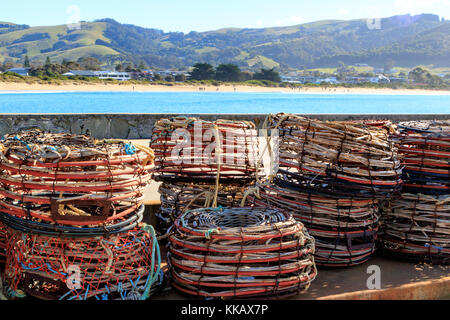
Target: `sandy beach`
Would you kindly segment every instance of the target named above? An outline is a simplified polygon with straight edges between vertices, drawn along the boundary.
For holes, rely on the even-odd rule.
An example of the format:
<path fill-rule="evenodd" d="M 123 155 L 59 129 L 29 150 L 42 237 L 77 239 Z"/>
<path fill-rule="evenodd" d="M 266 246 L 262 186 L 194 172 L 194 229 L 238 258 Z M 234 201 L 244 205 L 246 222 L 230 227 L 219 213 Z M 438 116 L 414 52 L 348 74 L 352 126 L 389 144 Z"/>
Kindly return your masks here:
<path fill-rule="evenodd" d="M 370 88 L 337 88 L 327 89 L 319 87 L 320 88 L 275 88 L 256 86 L 249 86 L 241 85 L 235 86 L 231 85 L 211 86 L 197 86 L 181 84 L 174 84 L 173 86 L 159 85 L 132 84 L 126 83 L 115 84 L 81 83 L 65 83 L 60 85 L 52 84 L 39 84 L 35 83 L 31 84 L 24 83 L 0 82 L 0 92 L 72 92 L 76 91 L 85 92 L 178 92 L 273 92 L 287 93 L 338 94 L 397 94 L 420 95 L 450 95 L 450 91 L 413 89 L 388 89 L 382 88 L 378 89 Z"/>

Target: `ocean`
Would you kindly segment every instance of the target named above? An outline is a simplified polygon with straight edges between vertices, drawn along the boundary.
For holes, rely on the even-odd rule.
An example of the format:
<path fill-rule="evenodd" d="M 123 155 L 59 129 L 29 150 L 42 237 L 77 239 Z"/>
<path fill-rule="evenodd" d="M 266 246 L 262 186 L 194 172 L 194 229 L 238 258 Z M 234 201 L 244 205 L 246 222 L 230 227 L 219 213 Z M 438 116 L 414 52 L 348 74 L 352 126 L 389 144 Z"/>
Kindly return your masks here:
<path fill-rule="evenodd" d="M 304 93 L 256 93 L 164 92 L 22 92 L 2 92 L 0 96 L 0 113 L 4 114 L 19 113 L 44 114 L 59 113 L 76 113 L 80 114 L 93 113 L 156 113 L 187 114 L 264 114 L 281 112 L 303 114 L 450 114 L 450 95 L 360 94 L 326 94 Z"/>

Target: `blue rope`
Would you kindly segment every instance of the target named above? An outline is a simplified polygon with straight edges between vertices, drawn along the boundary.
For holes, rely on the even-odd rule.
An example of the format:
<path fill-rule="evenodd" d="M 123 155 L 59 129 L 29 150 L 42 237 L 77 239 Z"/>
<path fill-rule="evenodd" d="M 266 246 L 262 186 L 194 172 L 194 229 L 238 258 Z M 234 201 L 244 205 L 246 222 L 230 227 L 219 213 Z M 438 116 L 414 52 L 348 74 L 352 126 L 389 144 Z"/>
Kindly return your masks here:
<path fill-rule="evenodd" d="M 125 147 L 125 151 L 127 155 L 132 155 L 136 154 L 136 150 L 137 150 L 135 146 L 130 142 L 131 143 L 125 144 L 124 149 Z"/>
<path fill-rule="evenodd" d="M 150 234 L 152 238 L 152 261 L 151 265 L 150 274 L 147 279 L 144 292 L 141 297 L 141 300 L 145 300 L 149 299 L 152 287 L 157 280 L 159 276 L 161 270 L 160 265 L 161 267 L 161 258 L 160 249 L 156 235 L 156 233 L 153 226 L 144 224 L 142 230 Z M 154 273 L 155 265 L 155 255 L 157 255 L 157 271 Z"/>

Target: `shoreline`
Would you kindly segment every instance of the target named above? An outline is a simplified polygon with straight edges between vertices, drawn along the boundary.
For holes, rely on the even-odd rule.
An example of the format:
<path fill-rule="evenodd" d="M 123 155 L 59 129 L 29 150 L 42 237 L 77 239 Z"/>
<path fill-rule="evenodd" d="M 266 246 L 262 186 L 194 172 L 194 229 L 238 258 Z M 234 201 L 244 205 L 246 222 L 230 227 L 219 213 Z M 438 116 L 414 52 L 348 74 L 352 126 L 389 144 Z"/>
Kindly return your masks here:
<path fill-rule="evenodd" d="M 98 83 L 88 84 L 84 83 L 80 84 L 63 84 L 59 85 L 53 84 L 34 84 L 7 82 L 0 82 L 0 94 L 15 93 L 45 93 L 68 92 L 172 92 L 226 92 L 249 93 L 284 93 L 317 94 L 372 94 L 395 95 L 450 95 L 450 90 L 403 89 L 377 88 L 346 88 L 342 87 L 334 88 L 314 87 L 290 88 L 270 87 L 239 85 L 229 85 L 211 86 L 175 84 L 173 86 L 161 85 L 131 84 L 110 84 Z"/>

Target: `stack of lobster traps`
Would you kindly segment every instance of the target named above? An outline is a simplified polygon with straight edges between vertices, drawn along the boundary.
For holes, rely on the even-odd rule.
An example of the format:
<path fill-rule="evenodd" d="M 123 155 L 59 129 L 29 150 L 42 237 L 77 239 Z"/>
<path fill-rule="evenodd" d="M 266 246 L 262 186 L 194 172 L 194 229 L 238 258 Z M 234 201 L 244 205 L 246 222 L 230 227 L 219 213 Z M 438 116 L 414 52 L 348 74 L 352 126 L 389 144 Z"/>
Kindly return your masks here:
<path fill-rule="evenodd" d="M 162 279 L 159 248 L 153 228 L 142 223 L 144 210 L 143 203 L 144 190 L 149 183 L 154 165 L 154 155 L 151 149 L 116 140 L 96 140 L 86 136 L 44 133 L 38 129 L 5 136 L 0 145 L 0 219 L 6 228 L 6 261 L 5 280 L 10 298 L 32 297 L 49 300 L 61 299 L 74 300 L 113 300 L 122 299 L 127 300 L 148 299 Z"/>
<path fill-rule="evenodd" d="M 259 190 L 248 199 L 256 205 L 280 208 L 292 213 L 297 220 L 303 223 L 316 241 L 315 261 L 319 266 L 340 267 L 359 265 L 367 261 L 374 252 L 380 220 L 379 207 L 380 200 L 388 199 L 400 191 L 402 170 L 395 146 L 389 140 L 390 123 L 340 122 L 325 122 L 287 114 L 279 114 L 268 118 L 268 128 L 279 130 L 280 142 L 279 151 L 280 155 L 278 173 L 268 181 L 258 181 Z"/>
<path fill-rule="evenodd" d="M 266 298 L 279 298 L 298 294 L 307 290 L 317 274 L 314 258 L 314 240 L 308 233 L 302 224 L 294 219 L 290 214 L 268 208 L 244 208 L 199 209 L 188 211 L 175 220 L 175 233 L 170 235 L 170 250 L 168 255 L 173 285 L 179 291 L 191 296 L 221 299 Z"/>
<path fill-rule="evenodd" d="M 450 264 L 450 121 L 419 121 L 400 123 L 398 134 L 392 136 L 392 140 L 398 145 L 399 151 L 405 167 L 403 177 L 404 182 L 402 194 L 396 199 L 384 206 L 383 211 L 384 228 L 381 244 L 384 252 L 392 256 L 409 260 L 440 264 Z"/>
<path fill-rule="evenodd" d="M 155 151 L 155 169 L 153 177 L 156 181 L 160 181 L 161 209 L 157 215 L 158 219 L 158 231 L 162 234 L 166 234 L 173 225 L 178 216 L 190 209 L 214 207 L 237 207 L 241 204 L 245 191 L 254 181 L 259 172 L 257 164 L 259 159 L 259 146 L 258 133 L 253 122 L 218 120 L 213 122 L 205 121 L 195 118 L 179 117 L 159 120 L 154 127 L 150 147 Z"/>

